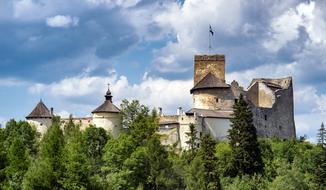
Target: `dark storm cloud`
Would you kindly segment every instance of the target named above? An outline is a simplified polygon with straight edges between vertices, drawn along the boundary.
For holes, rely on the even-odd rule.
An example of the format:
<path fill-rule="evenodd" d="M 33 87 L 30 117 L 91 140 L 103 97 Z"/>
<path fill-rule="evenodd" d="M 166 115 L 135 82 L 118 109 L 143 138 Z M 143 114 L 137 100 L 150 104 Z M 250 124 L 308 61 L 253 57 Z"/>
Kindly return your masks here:
<path fill-rule="evenodd" d="M 89 53 L 88 49 L 95 49 L 96 56 L 103 59 L 108 59 L 121 53 L 137 42 L 138 38 L 129 24 L 126 19 L 119 14 L 119 10 L 111 10 L 98 8 L 88 10 L 79 15 L 73 15 L 79 17 L 79 25 L 66 28 L 54 28 L 47 26 L 45 20 L 25 21 L 10 20 L 0 22 L 0 74 L 4 77 L 8 76 L 20 78 L 27 78 L 32 79 L 38 75 L 38 72 L 44 72 L 48 70 L 47 65 L 56 71 L 55 65 L 50 62 L 56 62 L 59 68 L 59 73 L 48 73 L 48 79 L 55 77 L 62 77 L 74 71 L 79 70 L 87 66 L 82 64 L 72 65 L 65 65 L 63 68 L 59 61 L 62 59 L 71 58 L 81 56 L 81 54 Z"/>

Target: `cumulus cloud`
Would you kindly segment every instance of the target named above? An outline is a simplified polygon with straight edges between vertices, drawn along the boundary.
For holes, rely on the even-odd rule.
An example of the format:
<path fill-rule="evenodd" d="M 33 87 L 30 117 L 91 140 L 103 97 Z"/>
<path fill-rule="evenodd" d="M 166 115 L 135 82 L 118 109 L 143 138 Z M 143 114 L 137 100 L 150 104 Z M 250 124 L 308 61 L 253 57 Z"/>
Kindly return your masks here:
<path fill-rule="evenodd" d="M 116 74 L 112 74 L 112 75 L 105 77 L 81 75 L 64 79 L 60 81 L 49 84 L 36 84 L 30 87 L 29 91 L 34 94 L 44 94 L 64 100 L 68 104 L 86 104 L 87 108 L 93 107 L 94 108 L 100 104 L 107 89 L 107 83 L 110 83 L 110 88 L 114 97 L 114 101 L 118 106 L 122 99 L 134 100 L 135 99 L 139 100 L 144 104 L 152 108 L 157 107 L 163 107 L 166 113 L 174 113 L 177 107 L 181 106 L 187 109 L 191 107 L 191 98 L 189 90 L 192 88 L 192 80 L 168 80 L 163 78 L 159 78 L 144 76 L 143 80 L 138 84 L 131 84 L 125 76 L 119 76 Z M 63 107 L 58 109 L 64 109 Z M 92 110 L 86 110 L 89 112 Z"/>
<path fill-rule="evenodd" d="M 46 24 L 51 27 L 66 28 L 68 28 L 72 26 L 77 26 L 79 22 L 79 18 L 77 17 L 72 17 L 69 15 L 55 15 L 57 16 L 49 17 L 46 20 Z"/>
<path fill-rule="evenodd" d="M 117 6 L 124 7 L 122 8 L 127 8 L 132 7 L 138 4 L 141 0 L 85 0 L 89 3 L 94 6 L 103 5 L 103 4 L 111 8 Z"/>
<path fill-rule="evenodd" d="M 28 83 L 26 82 L 18 79 L 12 78 L 0 78 L 0 86 L 20 86 L 26 84 Z"/>

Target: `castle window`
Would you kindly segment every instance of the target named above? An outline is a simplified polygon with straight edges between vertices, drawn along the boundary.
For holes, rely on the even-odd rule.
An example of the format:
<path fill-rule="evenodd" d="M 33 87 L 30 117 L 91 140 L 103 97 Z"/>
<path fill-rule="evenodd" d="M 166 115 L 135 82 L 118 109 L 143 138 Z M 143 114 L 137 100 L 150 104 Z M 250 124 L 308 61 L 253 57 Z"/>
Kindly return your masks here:
<path fill-rule="evenodd" d="M 264 119 L 267 120 L 267 115 L 264 115 Z"/>
<path fill-rule="evenodd" d="M 215 99 L 217 104 L 219 101 L 219 99 L 216 97 Z"/>
<path fill-rule="evenodd" d="M 238 103 L 238 99 L 234 99 L 234 102 L 237 103 Z"/>

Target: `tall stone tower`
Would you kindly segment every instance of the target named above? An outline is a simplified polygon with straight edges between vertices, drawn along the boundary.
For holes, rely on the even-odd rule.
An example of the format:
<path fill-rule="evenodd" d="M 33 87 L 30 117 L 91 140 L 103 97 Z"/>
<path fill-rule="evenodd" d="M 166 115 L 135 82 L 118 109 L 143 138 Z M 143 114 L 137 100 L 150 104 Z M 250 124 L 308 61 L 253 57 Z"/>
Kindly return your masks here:
<path fill-rule="evenodd" d="M 195 55 L 194 60 L 194 85 L 195 85 L 200 81 L 209 73 L 213 74 L 219 80 L 224 83 L 225 81 L 225 56 L 216 54 L 217 55 Z"/>
<path fill-rule="evenodd" d="M 101 127 L 108 131 L 110 131 L 113 136 L 116 137 L 119 135 L 121 128 L 120 115 L 119 117 L 120 110 L 114 105 L 112 101 L 112 97 L 113 97 L 109 88 L 108 89 L 105 96 L 105 100 L 103 104 L 98 107 L 92 112 L 93 116 L 93 124 L 97 127 Z"/>
<path fill-rule="evenodd" d="M 216 110 L 231 110 L 234 103 L 235 99 L 234 95 L 231 89 L 231 85 L 225 83 L 225 56 L 216 54 L 217 55 L 195 55 L 194 60 L 194 87 L 190 91 L 191 94 L 193 94 L 193 108 L 201 109 Z"/>

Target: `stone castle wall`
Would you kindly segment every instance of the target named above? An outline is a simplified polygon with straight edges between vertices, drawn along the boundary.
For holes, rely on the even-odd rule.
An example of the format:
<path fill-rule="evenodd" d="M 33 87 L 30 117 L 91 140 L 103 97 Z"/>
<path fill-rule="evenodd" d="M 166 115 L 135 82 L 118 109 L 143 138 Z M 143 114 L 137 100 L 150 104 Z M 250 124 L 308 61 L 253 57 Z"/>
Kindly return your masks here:
<path fill-rule="evenodd" d="M 286 89 L 276 90 L 273 94 L 275 100 L 271 107 L 259 107 L 252 103 L 251 104 L 253 116 L 253 121 L 255 126 L 257 130 L 257 135 L 260 137 L 276 137 L 288 139 L 289 138 L 294 138 L 296 137 L 294 117 L 293 92 L 292 81 L 287 81 L 288 85 Z M 248 94 L 249 97 L 252 94 Z"/>

